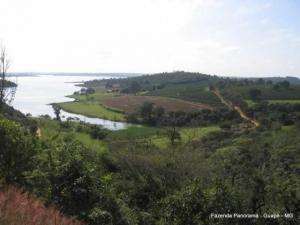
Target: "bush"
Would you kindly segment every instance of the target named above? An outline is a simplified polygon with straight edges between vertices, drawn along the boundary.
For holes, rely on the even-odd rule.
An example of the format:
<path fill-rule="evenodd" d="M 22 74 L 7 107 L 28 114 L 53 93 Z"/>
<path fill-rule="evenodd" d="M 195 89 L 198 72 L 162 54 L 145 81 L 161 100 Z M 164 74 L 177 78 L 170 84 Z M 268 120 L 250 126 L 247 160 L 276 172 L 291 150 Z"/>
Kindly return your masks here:
<path fill-rule="evenodd" d="M 31 135 L 19 125 L 17 123 L 4 119 L 0 120 L 0 177 L 2 177 L 6 183 L 15 183 L 24 184 L 25 180 L 26 173 L 33 170 L 35 166 L 35 158 L 37 154 L 38 150 L 38 142 L 36 138 Z"/>
<path fill-rule="evenodd" d="M 102 140 L 100 139 L 104 139 L 108 134 L 108 131 L 107 130 L 102 128 L 101 126 L 100 126 L 95 125 L 91 126 L 90 134 L 92 138 Z"/>
<path fill-rule="evenodd" d="M 42 202 L 33 197 L 26 193 L 25 193 L 14 187 L 9 187 L 4 191 L 0 192 L 0 224 L 3 225 L 59 225 L 83 225 L 83 223 L 70 218 L 64 217 L 59 211 L 52 207 L 46 208 Z"/>

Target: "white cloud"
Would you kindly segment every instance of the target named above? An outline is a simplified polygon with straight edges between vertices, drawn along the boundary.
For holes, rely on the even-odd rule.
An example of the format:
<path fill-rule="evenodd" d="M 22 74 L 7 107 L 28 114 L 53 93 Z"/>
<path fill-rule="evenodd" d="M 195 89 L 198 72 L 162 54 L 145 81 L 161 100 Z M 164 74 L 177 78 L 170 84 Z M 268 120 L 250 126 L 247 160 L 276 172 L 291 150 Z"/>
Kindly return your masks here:
<path fill-rule="evenodd" d="M 229 1 L 207 0 L 72 0 L 11 0 L 1 3 L 3 11 L 0 15 L 0 38 L 4 39 L 13 60 L 12 70 L 19 71 L 58 71 L 87 72 L 149 72 L 170 71 L 180 69 L 211 73 L 228 74 L 250 74 L 270 72 L 283 71 L 284 67 L 273 66 L 266 62 L 267 58 L 279 65 L 284 65 L 287 59 L 280 56 L 291 57 L 286 52 L 294 46 L 299 46 L 299 36 L 292 30 L 277 25 L 267 13 L 275 7 L 269 2 L 256 2 L 250 1 L 238 3 Z M 291 71 L 300 73 L 299 65 L 295 65 Z M 299 54 L 293 54 L 294 58 L 299 59 Z M 290 63 L 295 64 L 293 59 Z"/>

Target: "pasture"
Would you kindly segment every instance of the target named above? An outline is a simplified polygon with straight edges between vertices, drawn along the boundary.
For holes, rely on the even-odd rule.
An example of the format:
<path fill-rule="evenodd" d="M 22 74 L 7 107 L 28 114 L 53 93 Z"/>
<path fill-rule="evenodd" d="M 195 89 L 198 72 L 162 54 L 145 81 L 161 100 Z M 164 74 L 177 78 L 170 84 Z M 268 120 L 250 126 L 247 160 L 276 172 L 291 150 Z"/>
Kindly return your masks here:
<path fill-rule="evenodd" d="M 204 104 L 191 102 L 186 101 L 172 98 L 161 97 L 151 96 L 141 96 L 127 95 L 123 95 L 123 96 L 108 98 L 103 100 L 103 105 L 107 107 L 107 108 L 111 108 L 120 110 L 126 113 L 131 113 L 135 111 L 145 102 L 150 102 L 154 103 L 154 105 L 158 107 L 162 107 L 167 111 L 192 111 L 204 109 L 211 109 L 213 108 L 209 106 Z"/>

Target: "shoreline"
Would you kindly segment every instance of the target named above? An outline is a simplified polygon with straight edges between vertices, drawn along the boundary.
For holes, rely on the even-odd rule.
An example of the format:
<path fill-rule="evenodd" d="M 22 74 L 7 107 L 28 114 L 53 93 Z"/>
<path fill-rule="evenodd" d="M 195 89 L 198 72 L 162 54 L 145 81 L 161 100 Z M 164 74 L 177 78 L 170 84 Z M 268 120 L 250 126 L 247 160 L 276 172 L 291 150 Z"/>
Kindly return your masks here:
<path fill-rule="evenodd" d="M 124 113 L 121 112 L 116 110 L 113 110 L 107 107 L 105 107 L 101 104 L 96 104 L 92 106 L 95 107 L 101 107 L 102 109 L 107 111 L 111 113 L 117 114 L 119 118 L 113 116 L 109 117 L 104 115 L 103 116 L 99 115 L 95 115 L 100 112 L 99 111 L 95 111 L 95 113 L 92 112 L 92 113 L 85 112 L 79 109 L 79 110 L 70 109 L 70 107 L 66 107 L 66 105 L 70 105 L 74 108 L 75 107 L 71 105 L 74 104 L 83 104 L 81 105 L 89 104 L 69 96 L 65 96 L 73 99 L 73 101 L 62 102 L 54 103 L 49 104 L 51 105 L 55 105 L 59 106 L 62 110 L 66 112 L 80 115 L 92 118 L 99 119 L 108 120 L 112 122 L 120 122 L 127 123 L 124 117 L 125 116 Z"/>

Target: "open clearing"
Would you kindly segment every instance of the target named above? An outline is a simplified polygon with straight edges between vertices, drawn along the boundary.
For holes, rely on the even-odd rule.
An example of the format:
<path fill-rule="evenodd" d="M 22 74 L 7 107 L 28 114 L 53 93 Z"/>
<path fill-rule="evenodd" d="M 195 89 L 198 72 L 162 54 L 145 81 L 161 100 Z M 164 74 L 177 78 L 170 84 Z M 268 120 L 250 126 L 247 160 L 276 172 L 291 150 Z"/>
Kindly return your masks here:
<path fill-rule="evenodd" d="M 107 146 L 105 142 L 104 141 L 91 138 L 90 135 L 82 132 L 78 132 L 74 130 L 72 130 L 62 129 L 57 121 L 48 119 L 39 118 L 37 121 L 43 135 L 41 137 L 42 140 L 48 140 L 68 137 L 74 141 L 79 141 L 87 147 L 94 150 L 98 151 L 100 153 L 106 152 L 107 150 Z"/>
<path fill-rule="evenodd" d="M 124 130 L 115 131 L 109 134 L 108 139 L 114 140 L 114 143 L 120 142 L 123 143 L 130 142 L 130 140 L 136 140 L 143 142 L 149 142 L 153 144 L 159 148 L 164 149 L 168 148 L 170 145 L 170 141 L 167 136 L 167 132 L 166 128 L 162 128 L 145 126 L 132 126 Z M 186 144 L 192 141 L 198 140 L 213 132 L 217 132 L 221 130 L 218 126 L 210 126 L 206 127 L 202 127 L 180 128 L 178 130 L 181 138 L 180 143 L 182 144 Z"/>
<path fill-rule="evenodd" d="M 272 100 L 267 100 L 268 103 L 273 104 L 300 104 L 300 99 L 276 99 Z M 248 100 L 245 100 L 249 107 L 252 107 L 256 105 L 257 103 L 251 100 L 247 99 Z"/>
<path fill-rule="evenodd" d="M 57 103 L 62 109 L 68 112 L 72 113 L 81 114 L 86 116 L 106 119 L 114 121 L 125 121 L 124 113 L 130 113 L 134 112 L 145 102 L 152 102 L 157 106 L 161 106 L 167 111 L 186 111 L 184 112 L 199 110 L 204 109 L 208 109 L 212 110 L 213 108 L 209 105 L 198 103 L 177 99 L 165 97 L 151 96 L 118 95 L 113 93 L 98 92 L 88 95 L 81 95 L 77 94 L 69 96 L 75 99 L 75 101 L 69 102 Z"/>
<path fill-rule="evenodd" d="M 123 96 L 115 97 L 104 99 L 102 103 L 106 107 L 120 110 L 126 113 L 130 113 L 135 111 L 137 109 L 145 102 L 151 102 L 155 104 L 157 106 L 163 107 L 166 111 L 191 111 L 204 109 L 208 109 L 212 110 L 212 107 L 209 106 L 204 104 L 190 102 L 182 100 L 162 97 L 146 96 L 139 96 L 125 95 Z"/>
<path fill-rule="evenodd" d="M 62 109 L 68 112 L 73 113 L 79 114 L 91 117 L 106 119 L 114 121 L 125 121 L 124 115 L 121 113 L 116 112 L 108 109 L 102 106 L 101 104 L 81 101 L 73 101 L 75 102 L 71 102 L 57 103 Z"/>

